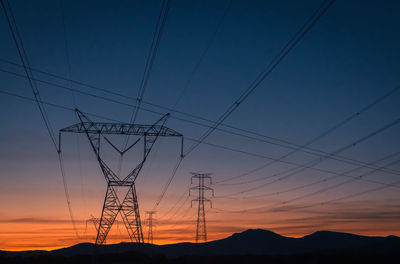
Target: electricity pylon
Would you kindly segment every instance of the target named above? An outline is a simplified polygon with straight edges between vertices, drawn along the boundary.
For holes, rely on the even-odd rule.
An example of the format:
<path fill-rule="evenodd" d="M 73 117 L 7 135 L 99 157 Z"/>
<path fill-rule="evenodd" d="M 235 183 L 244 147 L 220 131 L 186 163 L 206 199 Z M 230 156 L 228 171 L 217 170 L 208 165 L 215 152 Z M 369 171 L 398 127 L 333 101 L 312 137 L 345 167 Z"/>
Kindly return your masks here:
<path fill-rule="evenodd" d="M 209 184 L 212 184 L 212 180 L 211 177 L 212 173 L 190 173 L 194 176 L 191 177 L 191 184 L 193 183 L 193 179 L 198 179 L 198 185 L 190 188 L 189 191 L 189 195 L 191 195 L 191 191 L 194 190 L 198 191 L 198 195 L 197 199 L 191 200 L 191 208 L 193 203 L 194 202 L 198 202 L 198 213 L 197 217 L 196 238 L 196 244 L 200 241 L 207 242 L 206 220 L 205 215 L 205 210 L 204 203 L 209 202 L 212 209 L 212 201 L 204 196 L 204 191 L 211 191 L 213 197 L 214 195 L 214 190 L 211 188 L 205 185 L 205 179 L 209 180 Z"/>
<path fill-rule="evenodd" d="M 92 223 L 94 225 L 96 232 L 97 232 L 100 221 L 100 219 L 99 218 L 95 218 L 92 214 L 91 216 L 92 217 L 87 220 L 86 221 L 86 228 L 84 229 L 88 229 L 87 228 L 88 223 Z"/>
<path fill-rule="evenodd" d="M 92 223 L 96 231 L 97 234 L 99 223 L 100 223 L 100 219 L 99 218 L 95 218 L 92 214 L 90 219 L 86 220 L 85 233 L 86 234 L 88 226 L 88 223 Z"/>
<path fill-rule="evenodd" d="M 181 156 L 183 147 L 183 135 L 163 125 L 169 116 L 168 113 L 152 125 L 148 125 L 121 123 L 111 123 L 93 122 L 80 111 L 76 108 L 76 112 L 80 122 L 71 126 L 61 129 L 59 136 L 61 145 L 61 136 L 62 132 L 80 133 L 85 133 L 96 156 L 97 160 L 107 182 L 107 188 L 99 224 L 97 231 L 96 244 L 103 244 L 118 214 L 120 214 L 127 230 L 130 238 L 132 242 L 142 243 L 144 242 L 136 191 L 135 182 L 152 148 L 158 137 L 181 137 Z M 144 148 L 142 161 L 124 178 L 121 178 L 103 161 L 100 149 L 101 138 L 104 138 L 107 143 L 122 156 L 124 154 L 143 139 Z M 138 139 L 131 145 L 123 150 L 119 150 L 105 135 L 129 135 L 138 136 Z M 125 188 L 128 190 L 122 200 L 118 197 L 116 188 Z"/>
<path fill-rule="evenodd" d="M 146 211 L 147 216 L 146 221 L 148 225 L 148 234 L 147 243 L 153 244 L 153 219 L 154 221 L 153 215 L 157 212 L 155 211 Z"/>
<path fill-rule="evenodd" d="M 92 215 L 91 214 L 91 218 L 87 219 L 86 221 L 85 234 L 87 231 L 88 223 L 92 223 L 96 231 L 96 235 L 98 231 L 98 227 L 100 222 L 100 218 L 97 218 Z M 117 225 L 117 229 L 119 230 L 119 226 L 120 222 L 117 220 L 116 219 L 114 223 L 118 224 Z M 106 243 L 106 241 L 103 242 Z"/>

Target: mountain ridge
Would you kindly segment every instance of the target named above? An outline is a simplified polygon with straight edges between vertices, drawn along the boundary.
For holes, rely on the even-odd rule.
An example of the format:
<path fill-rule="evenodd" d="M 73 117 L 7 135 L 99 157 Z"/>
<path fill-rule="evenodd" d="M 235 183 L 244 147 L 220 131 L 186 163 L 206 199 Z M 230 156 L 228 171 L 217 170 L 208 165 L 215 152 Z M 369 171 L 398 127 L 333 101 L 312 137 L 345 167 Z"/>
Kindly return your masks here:
<path fill-rule="evenodd" d="M 211 256 L 226 255 L 286 255 L 302 253 L 330 252 L 343 251 L 394 252 L 400 252 L 400 238 L 396 236 L 388 236 L 384 237 L 374 236 L 364 236 L 348 233 L 328 231 L 318 231 L 300 238 L 286 237 L 268 230 L 260 229 L 249 229 L 242 232 L 233 234 L 225 238 L 198 244 L 187 242 L 163 245 L 146 244 L 141 244 L 126 242 L 114 244 L 97 246 L 91 243 L 80 243 L 72 246 L 49 251 L 37 250 L 39 251 L 0 251 L 3 254 L 10 256 L 19 256 L 26 257 L 42 255 L 58 255 L 67 256 L 101 254 L 113 254 L 134 251 L 149 255 L 164 255 L 170 257 L 176 257 L 194 255 L 207 255 Z"/>

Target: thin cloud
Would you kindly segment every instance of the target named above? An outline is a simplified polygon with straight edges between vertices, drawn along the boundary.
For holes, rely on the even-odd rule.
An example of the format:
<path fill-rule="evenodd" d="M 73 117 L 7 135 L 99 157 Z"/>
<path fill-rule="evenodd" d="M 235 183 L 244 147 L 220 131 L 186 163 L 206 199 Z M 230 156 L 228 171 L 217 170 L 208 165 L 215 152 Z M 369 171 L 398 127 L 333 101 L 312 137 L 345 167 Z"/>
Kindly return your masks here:
<path fill-rule="evenodd" d="M 71 223 L 71 220 L 59 219 L 53 219 L 35 218 L 14 218 L 10 219 L 2 219 L 1 218 L 0 223 L 15 223 L 34 224 L 61 224 L 59 223 L 67 224 Z"/>

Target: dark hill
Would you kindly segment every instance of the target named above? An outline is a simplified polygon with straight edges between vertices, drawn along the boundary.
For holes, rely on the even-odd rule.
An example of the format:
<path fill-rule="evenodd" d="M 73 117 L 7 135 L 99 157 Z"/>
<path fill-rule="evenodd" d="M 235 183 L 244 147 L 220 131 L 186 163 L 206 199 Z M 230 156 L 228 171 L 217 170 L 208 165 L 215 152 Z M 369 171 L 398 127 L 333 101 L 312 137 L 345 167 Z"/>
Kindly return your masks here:
<path fill-rule="evenodd" d="M 381 237 L 374 237 L 362 236 L 346 233 L 342 233 L 326 231 L 319 231 L 301 238 L 292 238 L 279 235 L 270 231 L 259 229 L 252 229 L 240 233 L 236 233 L 226 238 L 199 244 L 189 243 L 182 243 L 166 245 L 161 245 L 126 243 L 98 246 L 88 243 L 83 243 L 75 245 L 71 247 L 50 251 L 2 252 L 8 256 L 57 255 L 67 256 L 84 255 L 113 254 L 134 251 L 152 256 L 161 254 L 170 257 L 176 257 L 192 255 L 224 256 L 229 255 L 285 255 L 305 253 L 342 252 L 395 253 L 400 252 L 400 238 L 395 236 Z"/>

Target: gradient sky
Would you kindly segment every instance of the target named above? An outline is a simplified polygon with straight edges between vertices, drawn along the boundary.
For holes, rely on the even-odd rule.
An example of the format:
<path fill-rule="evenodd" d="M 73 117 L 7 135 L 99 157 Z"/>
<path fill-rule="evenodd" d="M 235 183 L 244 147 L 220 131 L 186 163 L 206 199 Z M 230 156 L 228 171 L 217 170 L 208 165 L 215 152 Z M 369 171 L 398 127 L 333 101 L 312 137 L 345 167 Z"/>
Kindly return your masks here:
<path fill-rule="evenodd" d="M 396 1 L 348 1 L 338 0 L 278 67 L 224 123 L 301 145 L 309 141 L 400 85 L 400 3 Z M 173 0 L 171 6 L 154 65 L 144 97 L 146 101 L 215 120 L 235 101 L 317 8 L 322 1 L 255 1 L 193 1 Z M 0 167 L 0 249 L 14 250 L 56 248 L 94 239 L 95 231 L 92 225 L 85 226 L 85 220 L 100 215 L 106 184 L 84 135 L 64 135 L 63 143 L 67 180 L 80 238 L 76 238 L 71 225 L 56 155 L 35 103 L 1 94 Z M 68 78 L 67 53 L 70 62 L 72 79 L 133 97 L 137 96 L 161 1 L 63 1 L 63 12 L 59 1 L 29 1 L 11 0 L 11 5 L 32 67 Z M 364 181 L 355 181 L 283 205 L 281 203 L 348 180 L 345 176 L 294 191 L 280 192 L 333 176 L 323 172 L 309 169 L 281 181 L 242 194 L 238 193 L 266 183 L 272 179 L 261 179 L 294 167 L 277 161 L 261 170 L 238 179 L 214 185 L 213 209 L 207 209 L 207 228 L 210 241 L 250 228 L 265 228 L 284 235 L 301 236 L 322 229 L 369 235 L 400 235 L 400 200 L 398 188 L 386 188 L 319 206 L 306 206 L 373 189 L 382 185 Z M 158 210 L 154 240 L 160 244 L 194 240 L 196 212 L 185 192 L 190 185 L 190 172 L 213 172 L 214 183 L 238 175 L 270 162 L 266 159 L 202 144 L 184 160 Z M 354 177 L 365 174 L 365 179 L 387 183 L 400 181 L 399 155 L 394 155 L 400 148 L 400 125 L 396 125 L 339 154 L 345 157 L 369 163 L 394 154 L 389 158 L 375 164 L 390 169 L 391 173 L 364 168 L 348 173 Z M 309 147 L 329 153 L 350 144 L 400 118 L 400 90 L 381 102 Z M 174 139 L 160 139 L 137 181 L 137 190 L 143 220 L 145 210 L 151 210 L 179 157 L 179 142 Z M 53 86 L 39 83 L 42 100 L 128 122 L 132 108 L 66 91 Z M 205 141 L 278 159 L 291 150 L 215 130 Z M 23 69 L 3 61 L 20 62 L 3 12 L 0 17 L 0 70 L 23 74 Z M 32 98 L 28 80 L 0 71 L 1 90 Z M 73 112 L 47 106 L 48 115 L 55 131 L 77 122 Z M 191 138 L 198 138 L 206 128 L 171 118 L 166 125 Z M 36 78 L 129 103 L 135 102 L 37 73 Z M 315 167 L 340 174 L 360 167 L 328 159 Z M 128 241 L 127 233 L 121 223 L 113 227 L 107 242 Z M 283 160 L 303 165 L 316 157 L 298 151 Z M 161 116 L 140 110 L 137 121 L 147 124 L 155 121 Z M 106 147 L 104 157 L 115 169 L 118 156 Z M 133 152 L 126 160 L 124 171 L 132 167 L 137 153 Z M 62 11 L 65 17 L 66 43 L 63 34 Z M 146 109 L 167 112 L 147 105 Z M 186 140 L 185 149 L 192 143 Z M 217 197 L 237 193 L 229 197 Z"/>

